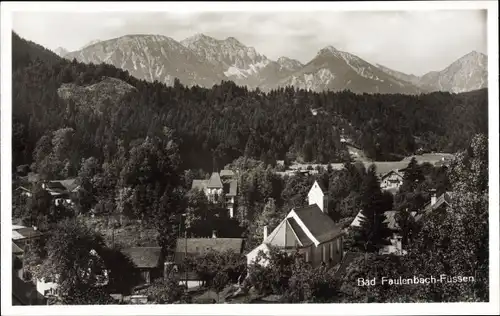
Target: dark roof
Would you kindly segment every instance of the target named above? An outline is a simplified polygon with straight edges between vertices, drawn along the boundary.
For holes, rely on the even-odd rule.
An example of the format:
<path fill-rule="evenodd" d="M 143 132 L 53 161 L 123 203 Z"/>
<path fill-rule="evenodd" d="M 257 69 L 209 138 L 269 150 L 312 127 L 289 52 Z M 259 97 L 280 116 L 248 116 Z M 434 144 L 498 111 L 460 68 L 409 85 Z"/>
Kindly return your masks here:
<path fill-rule="evenodd" d="M 229 250 L 232 250 L 237 253 L 241 253 L 243 249 L 243 238 L 187 238 L 187 254 L 203 254 L 211 250 L 221 252 Z M 182 238 L 177 240 L 176 249 L 176 253 L 184 253 L 186 250 L 186 239 Z"/>
<path fill-rule="evenodd" d="M 217 172 L 213 172 L 209 180 L 208 181 L 207 187 L 210 188 L 222 188 L 223 186 L 219 175 Z"/>
<path fill-rule="evenodd" d="M 12 253 L 17 255 L 18 254 L 22 254 L 24 251 L 18 246 L 13 242 L 12 243 Z"/>
<path fill-rule="evenodd" d="M 296 235 L 302 246 L 307 246 L 313 244 L 312 240 L 308 237 L 304 231 L 296 221 L 294 218 L 287 218 L 287 221 L 290 226 Z"/>
<path fill-rule="evenodd" d="M 38 237 L 44 235 L 38 230 L 33 229 L 35 228 L 29 227 L 24 227 L 14 230 L 13 229 L 13 234 L 12 239 L 17 240 L 29 238 L 33 238 Z"/>
<path fill-rule="evenodd" d="M 160 266 L 161 251 L 161 247 L 134 247 L 130 248 L 124 249 L 123 248 L 122 253 L 126 254 L 132 261 L 137 268 L 154 268 Z"/>
<path fill-rule="evenodd" d="M 356 259 L 361 257 L 365 254 L 361 252 L 347 252 L 344 256 L 344 257 L 339 267 L 335 273 L 334 277 L 337 279 L 341 279 L 344 276 L 347 269 Z"/>
<path fill-rule="evenodd" d="M 67 179 L 63 180 L 54 180 L 50 181 L 47 183 L 47 187 L 52 190 L 55 189 L 70 191 L 70 192 L 74 190 L 79 186 L 76 179 Z"/>
<path fill-rule="evenodd" d="M 42 294 L 38 293 L 35 285 L 31 282 L 25 282 L 15 275 L 12 275 L 12 293 L 13 297 L 15 297 L 17 302 L 23 305 L 29 305 L 38 304 L 42 302 L 43 298 Z"/>
<path fill-rule="evenodd" d="M 299 218 L 315 238 L 321 243 L 332 240 L 343 233 L 341 227 L 335 223 L 328 215 L 321 211 L 321 210 L 316 204 L 301 208 L 293 209 Z"/>
<path fill-rule="evenodd" d="M 50 181 L 46 183 L 45 184 L 47 189 L 61 191 L 65 191 L 66 189 L 63 184 L 59 181 Z"/>

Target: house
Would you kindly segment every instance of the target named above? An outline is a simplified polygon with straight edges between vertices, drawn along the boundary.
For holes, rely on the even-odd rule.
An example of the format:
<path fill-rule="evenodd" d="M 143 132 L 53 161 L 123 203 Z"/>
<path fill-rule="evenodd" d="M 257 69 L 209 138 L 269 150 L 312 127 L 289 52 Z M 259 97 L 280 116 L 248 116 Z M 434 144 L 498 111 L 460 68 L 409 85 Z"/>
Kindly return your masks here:
<path fill-rule="evenodd" d="M 77 193 L 80 188 L 82 188 L 78 184 L 76 179 L 68 179 L 64 180 L 58 180 L 46 181 L 42 183 L 42 188 L 46 190 L 54 199 L 55 204 L 59 205 L 63 203 L 73 204 L 71 197 L 73 194 Z"/>
<path fill-rule="evenodd" d="M 16 191 L 19 192 L 20 195 L 23 195 L 27 197 L 31 197 L 32 195 L 31 189 L 30 189 L 25 186 L 20 186 L 16 188 Z"/>
<path fill-rule="evenodd" d="M 388 191 L 392 193 L 396 193 L 397 191 L 403 183 L 403 174 L 397 170 L 392 170 L 387 173 L 381 176 L 380 183 L 381 189 L 385 191 Z"/>
<path fill-rule="evenodd" d="M 244 239 L 240 238 L 216 238 L 215 236 L 211 238 L 178 238 L 174 258 L 173 268 L 180 272 L 180 284 L 186 284 L 186 278 L 187 280 L 187 287 L 190 288 L 198 286 L 201 286 L 202 282 L 200 277 L 192 271 L 187 271 L 183 269 L 184 258 L 187 256 L 203 255 L 211 251 L 222 252 L 229 251 L 233 251 L 234 253 L 241 254 L 243 250 Z"/>
<path fill-rule="evenodd" d="M 192 185 L 192 189 L 197 189 L 203 191 L 207 197 L 211 202 L 217 202 L 220 195 L 224 195 L 226 207 L 229 211 L 229 215 L 232 219 L 234 216 L 234 211 L 238 187 L 238 184 L 235 173 L 231 170 L 221 170 L 221 173 L 213 172 L 208 180 L 203 180 L 197 179 L 193 180 Z"/>
<path fill-rule="evenodd" d="M 437 197 L 435 190 L 431 190 L 431 199 L 429 203 L 427 203 L 421 211 L 419 211 L 415 217 L 415 220 L 418 221 L 426 214 L 428 214 L 437 210 L 445 210 L 452 205 L 453 196 L 453 192 L 448 191 Z"/>
<path fill-rule="evenodd" d="M 383 222 L 387 224 L 387 228 L 392 231 L 392 235 L 389 240 L 390 244 L 383 246 L 378 253 L 383 254 L 391 254 L 402 255 L 406 254 L 406 251 L 402 249 L 402 237 L 400 233 L 400 228 L 398 224 L 397 217 L 397 211 L 385 211 L 384 214 L 386 218 Z M 360 210 L 355 218 L 350 225 L 350 228 L 356 227 L 360 227 L 361 221 L 364 217 L 361 210 Z M 415 217 L 417 213 L 413 212 L 410 214 Z"/>
<path fill-rule="evenodd" d="M 349 228 L 356 227 L 360 227 L 361 223 L 361 220 L 365 217 L 362 215 L 362 211 L 360 210 L 349 226 Z"/>
<path fill-rule="evenodd" d="M 386 223 L 388 228 L 396 234 L 398 232 L 400 228 L 397 221 L 397 211 L 387 211 L 383 213 L 386 218 L 383 223 Z M 363 213 L 362 215 L 362 210 L 360 210 L 352 222 L 351 221 L 350 227 L 360 227 L 361 223 L 361 221 L 364 217 Z M 413 215 L 416 213 L 412 213 Z"/>
<path fill-rule="evenodd" d="M 88 275 L 92 275 L 95 277 L 94 281 L 91 286 L 97 288 L 106 286 L 109 282 L 109 274 L 100 255 L 94 249 L 90 249 L 89 253 L 91 257 L 90 261 L 94 263 L 87 268 Z M 58 292 L 59 282 L 58 284 L 59 275 L 53 274 L 48 278 L 38 277 L 34 277 L 34 281 L 36 285 L 37 292 L 47 298 L 51 297 L 58 296 Z M 87 274 L 83 271 L 79 271 L 82 275 Z"/>
<path fill-rule="evenodd" d="M 132 248 L 123 249 L 122 253 L 129 257 L 132 262 L 136 268 L 139 276 L 138 285 L 146 285 L 151 284 L 153 280 L 157 278 L 162 277 L 163 271 L 163 261 L 161 247 L 130 247 Z"/>
<path fill-rule="evenodd" d="M 344 232 L 339 225 L 335 224 L 331 218 L 326 214 L 325 199 L 324 193 L 318 182 L 315 182 L 312 187 L 308 195 L 309 205 L 304 207 L 292 209 L 276 228 L 267 237 L 267 229 L 264 227 L 264 239 L 262 244 L 258 246 L 247 254 L 247 263 L 252 264 L 266 264 L 266 262 L 256 262 L 260 251 L 268 252 L 271 247 L 275 247 L 283 251 L 290 252 L 297 251 L 305 257 L 306 262 L 310 262 L 314 268 L 315 267 L 325 264 L 333 266 L 341 262 L 343 254 L 343 240 Z"/>
<path fill-rule="evenodd" d="M 38 240 L 43 237 L 44 234 L 39 231 L 36 226 L 31 227 L 27 227 L 21 226 L 16 228 L 15 230 L 13 226 L 12 235 L 12 239 L 13 243 L 17 245 L 18 247 L 24 251 L 26 246 L 30 244 L 32 242 Z"/>

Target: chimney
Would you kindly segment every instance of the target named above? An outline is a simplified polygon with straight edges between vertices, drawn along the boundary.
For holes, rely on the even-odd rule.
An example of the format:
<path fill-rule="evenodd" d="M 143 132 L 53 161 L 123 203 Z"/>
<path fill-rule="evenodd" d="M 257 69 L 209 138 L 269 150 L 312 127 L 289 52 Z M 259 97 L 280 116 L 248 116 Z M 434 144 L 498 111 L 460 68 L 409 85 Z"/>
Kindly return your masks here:
<path fill-rule="evenodd" d="M 213 230 L 212 233 L 212 238 L 217 238 L 216 234 L 216 230 Z"/>
<path fill-rule="evenodd" d="M 432 189 L 430 190 L 431 196 L 431 206 L 433 206 L 436 202 L 437 199 L 436 194 L 436 189 Z"/>
<path fill-rule="evenodd" d="M 398 255 L 403 255 L 402 242 L 402 237 L 398 235 L 397 237 L 396 235 L 396 244 L 395 242 L 396 250 Z"/>
<path fill-rule="evenodd" d="M 267 225 L 263 227 L 263 242 L 266 240 L 268 236 L 268 232 Z"/>
<path fill-rule="evenodd" d="M 171 262 L 165 261 L 164 264 L 164 278 L 167 279 L 169 275 L 172 270 L 173 263 Z"/>

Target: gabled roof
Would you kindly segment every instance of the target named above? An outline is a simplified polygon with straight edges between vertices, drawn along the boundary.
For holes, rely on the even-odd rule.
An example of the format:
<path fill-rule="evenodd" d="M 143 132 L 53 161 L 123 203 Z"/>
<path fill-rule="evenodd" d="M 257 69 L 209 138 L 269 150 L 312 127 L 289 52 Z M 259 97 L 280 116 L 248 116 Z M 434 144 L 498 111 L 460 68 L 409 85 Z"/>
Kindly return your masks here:
<path fill-rule="evenodd" d="M 403 178 L 403 174 L 400 173 L 399 170 L 390 170 L 390 171 L 386 173 L 381 176 L 381 179 L 383 179 L 393 174 L 394 174 L 402 178 Z"/>
<path fill-rule="evenodd" d="M 220 177 L 233 177 L 235 175 L 233 171 L 231 170 L 225 169 L 220 171 Z"/>
<path fill-rule="evenodd" d="M 452 202 L 453 196 L 453 192 L 448 191 L 448 192 L 443 193 L 442 195 L 437 198 L 435 204 L 433 205 L 429 202 L 423 209 L 420 213 L 420 214 L 415 217 L 416 220 L 419 220 L 422 216 L 422 215 L 430 212 L 444 205 L 446 206 L 450 206 Z"/>
<path fill-rule="evenodd" d="M 361 222 L 362 218 L 365 218 L 364 217 L 361 210 L 357 213 L 357 214 L 353 221 L 351 222 L 350 226 L 353 227 L 359 227 Z"/>
<path fill-rule="evenodd" d="M 12 239 L 15 240 L 20 240 L 30 238 L 34 238 L 42 236 L 44 234 L 39 231 L 31 227 L 26 227 L 18 229 L 12 231 Z"/>
<path fill-rule="evenodd" d="M 292 217 L 294 212 L 298 218 L 298 222 L 304 224 L 300 226 L 306 229 L 319 244 L 334 239 L 344 233 L 339 225 L 335 224 L 333 220 L 326 214 L 315 204 L 304 207 L 295 209 L 293 209 L 290 213 L 288 217 Z"/>
<path fill-rule="evenodd" d="M 223 188 L 223 185 L 219 175 L 217 172 L 213 172 L 209 180 L 208 181 L 207 188 Z"/>
<path fill-rule="evenodd" d="M 78 188 L 79 186 L 76 179 L 67 179 L 63 180 L 53 180 L 49 181 L 46 183 L 46 187 L 51 190 L 56 190 L 67 191 L 71 192 Z"/>
<path fill-rule="evenodd" d="M 398 230 L 399 228 L 396 217 L 398 211 L 385 211 L 384 214 L 386 218 L 384 222 L 387 223 L 388 228 L 392 230 Z M 358 227 L 360 226 L 360 222 L 364 217 L 361 210 L 360 210 L 350 225 L 352 227 Z M 417 214 L 413 211 L 410 215 L 414 216 Z"/>
<path fill-rule="evenodd" d="M 308 246 L 312 244 L 313 244 L 313 242 L 307 235 L 294 218 L 286 218 L 287 224 L 288 224 L 294 233 L 298 240 L 302 246 Z"/>
<path fill-rule="evenodd" d="M 284 249 L 290 249 L 298 247 L 305 247 L 313 244 L 313 241 L 308 237 L 306 232 L 302 229 L 295 219 L 291 217 L 287 217 L 278 225 L 264 241 L 264 244 L 270 245 Z"/>
<path fill-rule="evenodd" d="M 13 241 L 12 243 L 12 254 L 19 255 L 17 254 L 22 254 L 24 251 L 18 246 Z"/>
<path fill-rule="evenodd" d="M 194 179 L 192 183 L 192 189 L 204 190 L 207 186 L 208 184 L 208 180 L 198 180 Z"/>
<path fill-rule="evenodd" d="M 266 252 L 270 250 L 269 244 L 267 243 L 261 243 L 261 244 L 257 246 L 246 254 L 244 255 L 247 257 L 251 256 L 258 255 L 258 252 L 261 251 Z"/>
<path fill-rule="evenodd" d="M 318 186 L 324 195 L 325 191 L 326 192 L 325 188 L 321 185 L 319 181 L 316 180 L 309 191 L 308 194 L 314 189 L 316 189 Z"/>
<path fill-rule="evenodd" d="M 161 251 L 161 247 L 134 247 L 130 248 L 124 249 L 121 251 L 128 256 L 137 268 L 154 268 L 159 266 L 160 264 Z"/>

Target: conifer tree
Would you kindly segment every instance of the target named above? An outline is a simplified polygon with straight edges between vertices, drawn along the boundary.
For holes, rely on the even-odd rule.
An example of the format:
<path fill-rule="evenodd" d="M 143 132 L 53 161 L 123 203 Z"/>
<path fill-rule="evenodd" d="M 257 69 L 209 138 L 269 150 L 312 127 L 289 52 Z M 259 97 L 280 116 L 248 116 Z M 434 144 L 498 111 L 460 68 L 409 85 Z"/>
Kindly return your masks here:
<path fill-rule="evenodd" d="M 355 235 L 355 239 L 359 247 L 367 251 L 375 251 L 382 245 L 386 243 L 386 238 L 390 236 L 390 232 L 387 226 L 384 205 L 383 195 L 381 191 L 379 181 L 376 172 L 376 167 L 372 164 L 368 169 L 361 186 L 361 204 L 360 202 L 362 219 L 361 217 L 360 224 Z"/>

